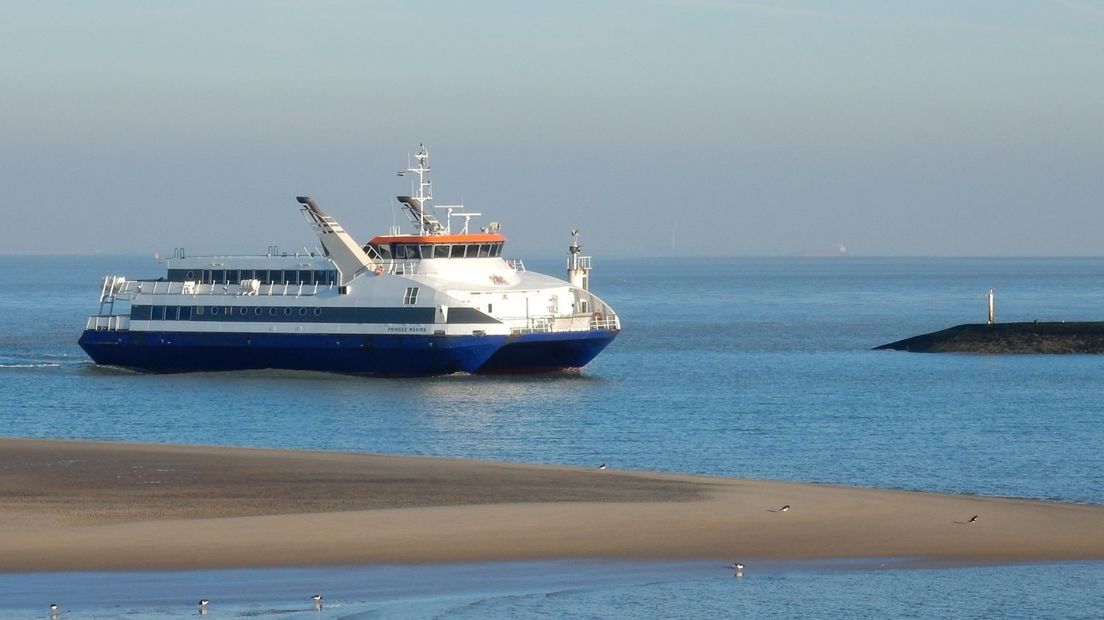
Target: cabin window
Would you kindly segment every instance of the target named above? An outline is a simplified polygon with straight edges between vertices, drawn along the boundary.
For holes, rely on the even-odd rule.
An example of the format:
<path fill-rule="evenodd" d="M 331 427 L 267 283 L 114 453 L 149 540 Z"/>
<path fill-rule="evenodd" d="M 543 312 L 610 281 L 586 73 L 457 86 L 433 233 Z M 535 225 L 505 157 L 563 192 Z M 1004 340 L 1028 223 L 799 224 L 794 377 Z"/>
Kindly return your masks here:
<path fill-rule="evenodd" d="M 492 245 L 492 257 L 498 257 L 501 255 L 502 245 L 501 243 L 497 243 Z"/>
<path fill-rule="evenodd" d="M 179 320 L 191 320 L 192 307 L 188 306 L 179 307 Z"/>
<path fill-rule="evenodd" d="M 466 256 L 471 258 L 478 257 L 478 250 L 479 246 L 476 244 L 467 245 Z"/>
<path fill-rule="evenodd" d="M 492 313 L 493 311 L 493 304 L 489 303 L 488 302 L 487 310 L 488 314 Z"/>
<path fill-rule="evenodd" d="M 478 257 L 490 257 L 490 244 L 481 244 L 479 247 L 479 252 Z"/>
<path fill-rule="evenodd" d="M 249 280 L 254 278 L 254 274 L 253 270 L 240 270 L 239 275 L 240 273 L 240 281 L 244 281 Z"/>
<path fill-rule="evenodd" d="M 403 302 L 404 305 L 415 305 L 417 301 L 418 287 L 407 287 L 405 291 Z"/>
<path fill-rule="evenodd" d="M 212 270 L 212 279 L 213 283 L 219 284 L 224 283 L 226 272 L 220 269 L 220 270 Z"/>
<path fill-rule="evenodd" d="M 299 280 L 301 284 L 314 284 L 313 271 L 299 271 Z"/>
<path fill-rule="evenodd" d="M 450 252 L 450 246 L 446 244 L 440 244 L 435 246 L 434 247 L 434 258 L 449 258 Z"/>
<path fill-rule="evenodd" d="M 451 258 L 463 258 L 465 254 L 465 245 L 455 245 L 451 247 Z"/>
<path fill-rule="evenodd" d="M 323 271 L 314 271 L 314 279 L 316 284 L 324 284 L 328 283 L 328 279 L 327 272 Z"/>
<path fill-rule="evenodd" d="M 421 256 L 422 259 L 428 259 L 434 257 L 434 250 L 432 245 L 428 244 L 424 244 L 420 246 Z"/>
<path fill-rule="evenodd" d="M 283 271 L 279 270 L 270 270 L 270 283 L 275 284 L 284 284 Z"/>
<path fill-rule="evenodd" d="M 205 307 L 203 306 L 196 306 L 194 309 L 194 314 L 197 316 L 202 316 L 204 313 Z"/>
<path fill-rule="evenodd" d="M 226 274 L 227 284 L 238 284 L 240 283 L 238 270 L 227 270 Z"/>
<path fill-rule="evenodd" d="M 267 270 L 254 270 L 254 278 L 263 283 L 268 283 L 268 274 Z"/>
<path fill-rule="evenodd" d="M 385 244 L 380 246 L 375 246 L 379 254 L 382 259 L 387 260 L 391 258 L 391 251 L 390 246 Z"/>
<path fill-rule="evenodd" d="M 406 250 L 404 245 L 400 244 L 395 244 L 394 249 L 394 254 L 396 259 L 406 259 Z"/>

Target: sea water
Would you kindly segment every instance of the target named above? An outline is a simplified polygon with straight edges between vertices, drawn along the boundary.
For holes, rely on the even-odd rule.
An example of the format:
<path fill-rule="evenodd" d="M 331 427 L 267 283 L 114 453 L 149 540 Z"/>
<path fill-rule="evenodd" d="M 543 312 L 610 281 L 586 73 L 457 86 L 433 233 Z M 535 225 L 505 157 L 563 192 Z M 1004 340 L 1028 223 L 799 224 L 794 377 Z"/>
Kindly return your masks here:
<path fill-rule="evenodd" d="M 995 288 L 998 321 L 1104 320 L 1104 259 L 775 259 L 596 258 L 591 288 L 621 314 L 624 333 L 581 373 L 510 377 L 453 376 L 424 379 L 376 379 L 278 371 L 152 375 L 94 367 L 75 344 L 87 315 L 96 312 L 101 276 L 157 277 L 164 268 L 145 257 L 0 257 L 0 435 L 97 439 L 415 454 L 709 474 L 1104 504 L 1103 356 L 920 354 L 869 350 L 878 344 L 987 317 L 987 289 Z M 1099 563 L 919 570 L 843 566 L 753 573 L 737 584 L 711 567 L 603 565 L 577 580 L 578 563 L 548 564 L 530 581 L 497 590 L 508 567 L 494 566 L 468 590 L 412 593 L 391 609 L 367 587 L 334 617 L 424 617 L 442 613 L 480 617 L 534 616 L 627 617 L 698 615 L 744 611 L 752 615 L 933 616 L 1096 616 L 1104 605 L 1104 570 Z M 526 260 L 529 269 L 559 274 L 562 260 Z M 0 615 L 18 604 L 0 593 Z M 136 577 L 132 600 L 143 597 L 142 577 Z M 565 580 L 554 588 L 542 587 L 552 573 Z M 265 611 L 250 603 L 232 613 Z"/>

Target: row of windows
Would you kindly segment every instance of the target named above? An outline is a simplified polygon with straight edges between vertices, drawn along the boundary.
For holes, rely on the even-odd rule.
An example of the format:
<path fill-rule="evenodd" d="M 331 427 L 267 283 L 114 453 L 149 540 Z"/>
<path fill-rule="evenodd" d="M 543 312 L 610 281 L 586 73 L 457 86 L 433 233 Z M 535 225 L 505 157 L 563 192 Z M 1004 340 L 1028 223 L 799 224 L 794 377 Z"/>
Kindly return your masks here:
<path fill-rule="evenodd" d="M 131 320 L 190 320 L 204 316 L 232 318 L 236 316 L 246 317 L 250 316 L 259 318 L 268 317 L 290 317 L 294 316 L 305 317 L 311 316 L 318 317 L 322 316 L 323 308 L 259 307 L 210 306 L 136 306 L 132 308 Z"/>
<path fill-rule="evenodd" d="M 476 258 L 497 257 L 501 255 L 503 243 L 468 244 L 406 244 L 396 243 L 379 245 L 369 243 L 369 247 L 376 251 L 385 260 L 394 259 L 398 260 L 444 258 Z"/>
<path fill-rule="evenodd" d="M 294 307 L 137 305 L 131 307 L 131 319 L 138 321 L 203 321 L 241 323 L 357 323 L 363 324 L 412 323 L 434 323 L 438 318 L 434 307 L 400 306 L 388 307 Z M 450 309 L 447 319 L 448 323 L 498 323 L 498 320 L 474 308 L 457 307 Z M 416 298 L 417 293 L 415 289 L 408 294 Z"/>
<path fill-rule="evenodd" d="M 132 306 L 131 319 L 136 320 L 190 320 L 194 317 L 252 317 L 260 319 L 266 317 L 321 317 L 324 309 L 318 307 L 311 308 L 303 307 L 268 307 L 254 306 L 250 307 L 232 306 L 156 306 Z M 404 293 L 403 305 L 416 305 L 419 287 L 407 287 Z"/>
<path fill-rule="evenodd" d="M 205 284 L 238 284 L 244 280 L 255 279 L 260 280 L 262 284 L 305 284 L 309 285 L 318 284 L 322 285 L 335 284 L 339 281 L 337 271 L 329 270 L 223 269 L 204 269 L 200 270 L 170 269 L 168 273 L 168 281 L 192 281 Z"/>

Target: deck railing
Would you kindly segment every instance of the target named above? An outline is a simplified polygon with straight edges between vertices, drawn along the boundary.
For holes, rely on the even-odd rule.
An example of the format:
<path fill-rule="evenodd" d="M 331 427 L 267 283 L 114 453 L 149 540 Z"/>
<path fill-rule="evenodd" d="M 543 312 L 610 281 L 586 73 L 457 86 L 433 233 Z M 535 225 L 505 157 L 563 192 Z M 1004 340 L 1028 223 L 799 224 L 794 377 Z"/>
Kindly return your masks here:
<path fill-rule="evenodd" d="M 129 329 L 130 316 L 125 315 L 95 315 L 89 317 L 86 324 L 86 330 L 103 331 L 121 331 Z"/>
<path fill-rule="evenodd" d="M 561 332 L 580 332 L 596 330 L 614 330 L 620 328 L 617 316 L 613 314 L 578 314 L 565 316 L 523 317 L 499 317 L 504 323 L 516 325 L 511 328 L 511 333 L 518 334 Z"/>
<path fill-rule="evenodd" d="M 117 288 L 106 287 L 102 293 L 101 302 L 108 302 L 116 298 L 128 299 L 138 294 L 155 295 L 181 295 L 200 296 L 205 295 L 250 296 L 256 295 L 269 296 L 313 296 L 335 288 L 336 284 L 275 284 L 260 284 L 254 288 L 241 284 L 205 284 L 188 281 L 129 280 Z"/>

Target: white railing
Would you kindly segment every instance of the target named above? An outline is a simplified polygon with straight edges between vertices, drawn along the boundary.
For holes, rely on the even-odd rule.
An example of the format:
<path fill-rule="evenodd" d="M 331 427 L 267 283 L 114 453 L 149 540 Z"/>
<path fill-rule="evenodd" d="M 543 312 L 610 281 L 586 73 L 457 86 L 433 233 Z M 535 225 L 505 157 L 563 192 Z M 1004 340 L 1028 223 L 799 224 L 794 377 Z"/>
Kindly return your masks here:
<path fill-rule="evenodd" d="M 522 272 L 526 271 L 523 261 L 520 259 L 506 258 L 508 259 L 504 259 L 508 266 L 518 272 Z"/>
<path fill-rule="evenodd" d="M 393 275 L 411 275 L 419 273 L 419 263 L 416 261 L 401 261 L 395 260 L 386 266 L 386 272 Z"/>
<path fill-rule="evenodd" d="M 569 270 L 576 269 L 582 269 L 588 271 L 592 269 L 592 256 L 567 256 L 567 267 Z"/>
<path fill-rule="evenodd" d="M 619 322 L 617 316 L 612 314 L 608 315 L 603 315 L 597 314 L 591 318 L 590 324 L 592 330 L 610 330 L 619 329 Z"/>
<path fill-rule="evenodd" d="M 261 284 L 255 288 L 244 287 L 239 284 L 204 284 L 188 281 L 183 282 L 154 280 L 155 281 L 127 281 L 120 289 L 115 292 L 115 296 L 128 299 L 138 294 L 149 295 L 176 295 L 199 296 L 212 295 L 235 296 L 253 295 L 272 296 L 311 296 L 334 289 L 335 284 Z"/>
<path fill-rule="evenodd" d="M 524 317 L 497 317 L 508 325 L 512 323 L 511 333 L 517 334 L 561 332 L 581 332 L 597 330 L 613 330 L 620 329 L 619 320 L 615 314 L 592 313 L 594 314 L 578 314 L 562 316 Z"/>
<path fill-rule="evenodd" d="M 124 315 L 98 315 L 96 316 L 90 316 L 86 324 L 86 330 L 103 331 L 123 331 L 129 329 L 130 316 Z"/>

